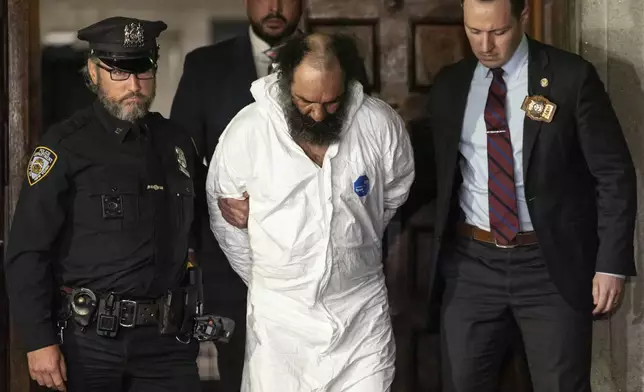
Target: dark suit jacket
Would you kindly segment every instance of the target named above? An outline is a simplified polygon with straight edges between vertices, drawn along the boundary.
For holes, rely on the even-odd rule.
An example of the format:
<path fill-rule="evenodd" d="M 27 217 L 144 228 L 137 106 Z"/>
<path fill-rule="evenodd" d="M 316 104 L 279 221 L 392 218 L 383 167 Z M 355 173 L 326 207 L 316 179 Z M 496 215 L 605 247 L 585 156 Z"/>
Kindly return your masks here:
<path fill-rule="evenodd" d="M 182 125 L 192 136 L 201 159 L 205 158 L 209 162 L 214 152 L 220 136 L 232 118 L 242 109 L 254 101 L 250 92 L 251 84 L 257 77 L 249 35 L 245 34 L 210 46 L 199 48 L 189 53 L 185 58 L 184 69 L 171 109 L 171 119 Z M 201 221 L 197 224 L 201 227 L 197 250 L 204 276 L 204 293 L 207 310 L 215 312 L 239 311 L 238 307 L 245 299 L 246 288 L 242 281 L 232 269 L 218 245 L 209 227 L 209 217 L 205 194 L 205 182 L 208 168 L 198 164 L 200 170 L 195 175 L 195 189 L 197 196 L 196 218 Z"/>
<path fill-rule="evenodd" d="M 184 69 L 172 106 L 170 117 L 184 126 L 190 133 L 200 154 L 210 160 L 221 134 L 232 118 L 243 108 L 254 101 L 249 88 L 257 78 L 249 36 L 245 34 L 210 46 L 199 48 L 189 53 L 185 58 Z"/>
<path fill-rule="evenodd" d="M 523 154 L 524 183 L 530 217 L 538 237 L 541 250 L 553 281 L 564 298 L 575 307 L 586 310 L 592 306 L 592 279 L 596 271 L 624 275 L 635 275 L 634 256 L 634 227 L 637 207 L 635 170 L 625 139 L 607 93 L 594 67 L 581 57 L 529 39 L 528 95 L 542 95 L 559 106 L 552 122 L 546 123 L 525 118 Z M 463 180 L 458 165 L 461 130 L 470 84 L 478 61 L 474 58 L 468 58 L 446 68 L 437 77 L 430 95 L 430 118 L 437 172 L 437 204 L 435 245 L 432 263 L 434 268 L 439 258 L 440 246 L 452 236 L 454 224 L 462 218 L 457 192 Z M 542 77 L 550 81 L 545 88 L 541 84 Z"/>

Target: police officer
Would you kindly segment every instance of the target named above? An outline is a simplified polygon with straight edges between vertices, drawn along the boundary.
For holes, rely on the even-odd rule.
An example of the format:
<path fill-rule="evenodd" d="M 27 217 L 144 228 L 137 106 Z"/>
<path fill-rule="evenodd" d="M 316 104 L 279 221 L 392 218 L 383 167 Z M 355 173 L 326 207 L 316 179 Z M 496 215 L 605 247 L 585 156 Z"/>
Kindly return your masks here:
<path fill-rule="evenodd" d="M 168 26 L 164 23 L 115 16 L 78 31 L 78 38 L 90 42 L 90 52 L 85 72 L 91 89 L 98 95 L 94 104 L 48 130 L 31 157 L 10 233 L 6 262 L 7 285 L 12 314 L 26 346 L 30 374 L 40 385 L 63 391 L 196 391 L 200 389 L 196 360 L 199 343 L 161 334 L 159 323 L 168 292 L 181 287 L 188 262 L 189 235 L 193 214 L 193 182 L 194 146 L 188 136 L 159 114 L 148 112 L 155 94 L 158 51 L 156 38 Z"/>

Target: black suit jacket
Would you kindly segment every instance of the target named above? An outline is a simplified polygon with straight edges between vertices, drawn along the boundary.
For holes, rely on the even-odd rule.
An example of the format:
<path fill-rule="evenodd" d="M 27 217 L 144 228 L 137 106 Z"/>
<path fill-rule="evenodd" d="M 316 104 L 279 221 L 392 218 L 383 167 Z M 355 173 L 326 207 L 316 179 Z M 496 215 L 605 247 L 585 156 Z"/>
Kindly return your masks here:
<path fill-rule="evenodd" d="M 594 67 L 579 56 L 529 39 L 528 95 L 542 95 L 559 106 L 551 124 L 524 118 L 523 163 L 525 190 L 530 217 L 538 237 L 541 250 L 553 281 L 564 298 L 575 307 L 587 309 L 592 307 L 592 279 L 596 271 L 624 275 L 635 275 L 634 254 L 634 227 L 637 207 L 635 170 L 625 139 L 607 93 Z M 472 78 L 478 60 L 468 58 L 446 68 L 437 77 L 430 95 L 430 118 L 437 172 L 436 231 L 433 264 L 434 268 L 439 258 L 440 245 L 452 236 L 455 223 L 462 219 L 457 192 L 463 180 L 457 162 L 460 158 L 459 145 L 465 108 Z M 544 77 L 549 81 L 544 88 L 541 81 Z"/>
<path fill-rule="evenodd" d="M 210 46 L 199 48 L 189 53 L 185 58 L 183 74 L 173 101 L 170 117 L 188 131 L 192 137 L 201 160 L 205 158 L 209 162 L 217 145 L 220 136 L 232 118 L 242 109 L 254 101 L 250 92 L 250 86 L 257 78 L 250 40 L 248 33 Z M 202 165 L 197 165 L 199 169 L 195 175 L 195 189 L 197 197 L 196 218 L 201 231 L 197 245 L 197 251 L 204 274 L 206 307 L 215 312 L 238 311 L 236 303 L 244 302 L 246 289 L 242 281 L 232 269 L 220 249 L 209 227 L 209 217 L 205 192 L 205 182 L 208 168 Z"/>
<path fill-rule="evenodd" d="M 210 161 L 220 136 L 232 118 L 243 108 L 254 101 L 249 88 L 257 76 L 249 36 L 245 34 L 210 46 L 199 48 L 189 53 L 185 58 L 184 69 L 172 106 L 170 117 L 184 126 L 190 133 L 200 154 Z"/>

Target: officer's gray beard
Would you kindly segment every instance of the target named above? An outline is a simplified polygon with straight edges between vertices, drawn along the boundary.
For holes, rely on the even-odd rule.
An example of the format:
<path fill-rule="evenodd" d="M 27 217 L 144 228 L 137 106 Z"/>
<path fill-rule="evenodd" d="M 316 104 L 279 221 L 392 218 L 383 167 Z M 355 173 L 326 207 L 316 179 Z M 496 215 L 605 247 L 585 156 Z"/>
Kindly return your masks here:
<path fill-rule="evenodd" d="M 342 130 L 345 122 L 347 102 L 345 98 L 341 101 L 337 110 L 335 113 L 329 114 L 321 121 L 316 121 L 308 115 L 302 114 L 293 101 L 290 92 L 290 87 L 281 86 L 280 91 L 280 103 L 285 115 L 291 136 L 298 143 L 302 142 L 311 144 L 315 146 L 326 146 L 339 141 Z"/>
<path fill-rule="evenodd" d="M 148 113 L 156 93 L 156 86 L 153 87 L 151 95 L 147 96 L 139 93 L 131 93 L 117 100 L 109 97 L 105 92 L 100 83 L 100 74 L 99 76 L 97 90 L 96 92 L 100 102 L 111 115 L 122 121 L 133 122 L 143 118 Z M 138 103 L 122 103 L 127 99 L 131 98 L 136 96 L 142 100 Z M 129 77 L 135 77 L 133 74 Z"/>

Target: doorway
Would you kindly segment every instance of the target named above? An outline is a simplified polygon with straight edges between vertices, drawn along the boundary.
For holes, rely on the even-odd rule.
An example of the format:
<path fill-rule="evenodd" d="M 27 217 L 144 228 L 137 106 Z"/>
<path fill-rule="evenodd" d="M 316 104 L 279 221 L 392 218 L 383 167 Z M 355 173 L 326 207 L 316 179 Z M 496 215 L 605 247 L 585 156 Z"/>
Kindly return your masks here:
<path fill-rule="evenodd" d="M 375 95 L 391 105 L 405 119 L 415 149 L 431 137 L 425 111 L 429 91 L 436 75 L 443 66 L 456 62 L 471 52 L 462 24 L 461 0 L 309 0 L 305 24 L 310 31 L 337 32 L 354 36 L 364 59 L 371 89 Z M 440 298 L 428 292 L 431 280 L 429 263 L 433 233 L 432 207 L 425 195 L 432 192 L 434 174 L 430 158 L 416 154 L 416 183 L 409 200 L 389 227 L 386 241 L 387 257 L 391 259 L 385 262 L 387 281 L 393 312 L 392 318 L 397 347 L 396 370 L 393 392 L 441 391 L 440 366 L 440 341 L 438 333 Z M 568 2 L 556 0 L 532 0 L 529 32 L 533 38 L 551 43 L 564 44 L 569 30 L 559 31 L 554 23 L 544 23 L 544 14 L 554 21 L 569 20 L 573 14 L 566 12 Z M 527 392 L 531 390 L 529 374 L 520 339 L 516 339 L 516 345 L 508 353 L 503 379 L 498 391 Z"/>
<path fill-rule="evenodd" d="M 0 191 L 0 217 L 0 247 L 0 392 L 9 392 L 9 375 L 8 371 L 9 351 L 9 334 L 8 305 L 5 288 L 4 269 L 4 250 L 5 227 L 7 226 L 5 222 L 5 194 L 4 190 L 7 186 L 6 163 L 8 141 L 7 137 L 8 131 L 8 120 L 7 77 L 8 77 L 7 62 L 7 45 L 0 45 L 0 135 L 2 148 L 0 148 L 0 182 L 2 185 L 2 191 Z M 7 0 L 0 0 L 0 37 L 3 43 L 7 42 Z"/>

